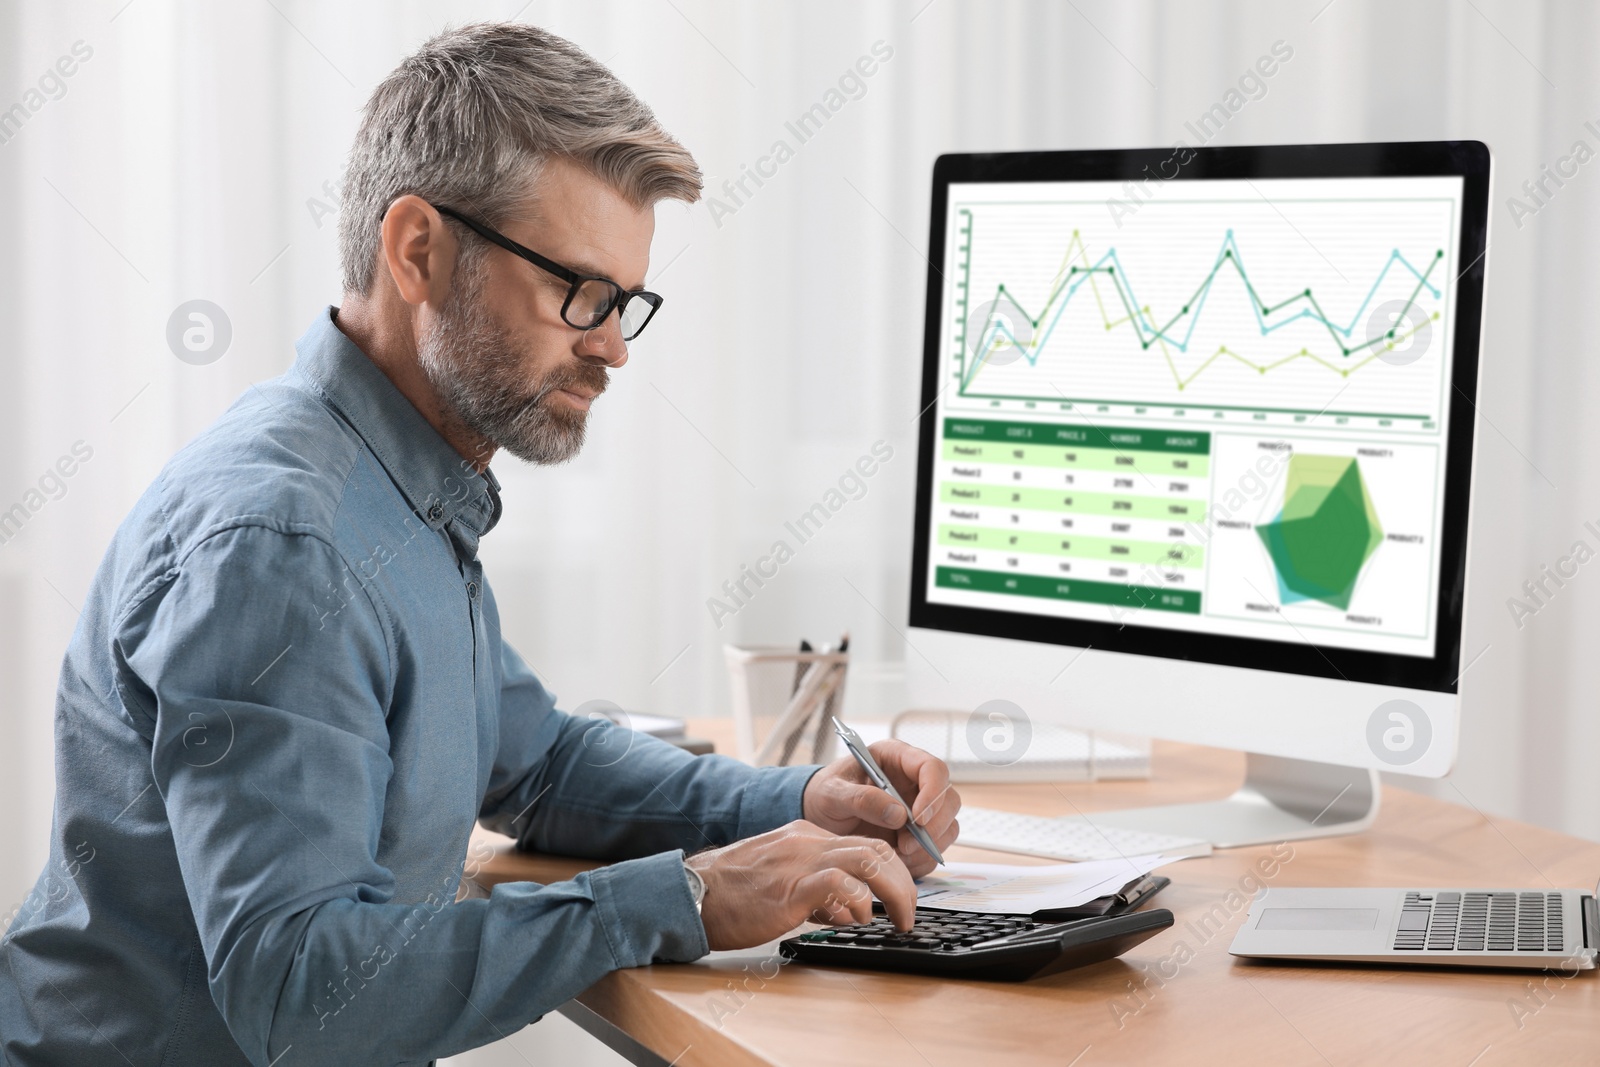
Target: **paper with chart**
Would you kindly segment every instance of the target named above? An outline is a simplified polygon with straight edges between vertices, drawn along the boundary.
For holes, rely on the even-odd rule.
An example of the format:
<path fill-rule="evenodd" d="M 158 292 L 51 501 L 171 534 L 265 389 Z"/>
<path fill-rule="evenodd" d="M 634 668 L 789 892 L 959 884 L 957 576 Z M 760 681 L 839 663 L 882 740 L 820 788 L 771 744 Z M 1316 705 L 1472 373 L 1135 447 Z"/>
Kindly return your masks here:
<path fill-rule="evenodd" d="M 1123 889 L 1128 883 L 1159 867 L 1187 857 L 1162 854 L 1153 854 L 1099 861 L 1040 865 L 949 863 L 917 882 L 919 907 L 993 914 L 1029 914 L 1043 910 L 1076 907 Z"/>

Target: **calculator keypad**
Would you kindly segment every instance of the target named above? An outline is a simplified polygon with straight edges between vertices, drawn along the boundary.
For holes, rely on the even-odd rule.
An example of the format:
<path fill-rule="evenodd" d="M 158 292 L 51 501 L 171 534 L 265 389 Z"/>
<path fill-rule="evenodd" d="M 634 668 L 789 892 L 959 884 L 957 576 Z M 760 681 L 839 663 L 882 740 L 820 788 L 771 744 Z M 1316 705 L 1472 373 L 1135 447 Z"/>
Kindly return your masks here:
<path fill-rule="evenodd" d="M 931 951 L 961 951 L 982 943 L 1016 934 L 1066 925 L 1059 923 L 1042 923 L 1020 918 L 972 913 L 919 910 L 915 912 L 913 929 L 904 932 L 898 931 L 887 916 L 878 916 L 868 923 L 827 928 L 800 935 L 798 940 Z"/>

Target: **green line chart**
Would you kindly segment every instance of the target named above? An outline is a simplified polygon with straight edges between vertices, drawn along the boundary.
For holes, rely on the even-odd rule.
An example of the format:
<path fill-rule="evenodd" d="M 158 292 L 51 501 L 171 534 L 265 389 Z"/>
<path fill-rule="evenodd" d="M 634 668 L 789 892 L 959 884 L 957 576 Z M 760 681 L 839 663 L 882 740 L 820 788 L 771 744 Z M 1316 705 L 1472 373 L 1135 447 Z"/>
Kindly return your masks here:
<path fill-rule="evenodd" d="M 1107 331 L 1126 325 L 1144 351 L 1158 344 L 1180 391 L 1224 355 L 1262 372 L 1305 358 L 1345 377 L 1424 329 L 1425 325 L 1393 327 L 1361 341 L 1356 326 L 1391 267 L 1400 263 L 1417 278 L 1397 317 L 1405 322 L 1425 288 L 1436 299 L 1441 293 L 1427 282 L 1444 253 L 1436 250 L 1423 271 L 1418 271 L 1398 249 L 1393 250 L 1348 327 L 1342 329 L 1327 317 L 1312 290 L 1306 287 L 1275 303 L 1266 303 L 1247 274 L 1232 231 L 1227 233 L 1215 264 L 1189 298 L 1164 324 L 1157 326 L 1149 304 L 1138 305 L 1114 247 L 1092 265 L 1079 231 L 1075 229 L 1064 259 L 1068 261 L 1064 275 L 1059 270 L 1045 305 L 1036 314 L 1027 310 L 1003 281 L 997 284 L 990 309 L 968 349 L 967 323 L 961 323 L 960 348 L 963 390 L 970 386 L 977 373 L 1000 352 L 1015 349 L 1032 365 L 1075 294 L 1086 287 L 1092 293 L 1101 323 Z M 1330 361 L 1304 347 L 1269 362 L 1256 362 L 1222 345 L 1188 376 L 1180 374 L 1172 358 L 1172 347 L 1184 352 L 1219 273 L 1230 267 L 1244 285 L 1264 337 L 1299 318 L 1310 318 L 1322 324 L 1345 363 Z M 1113 320 L 1096 279 L 1097 274 L 1114 293 L 1123 315 Z M 1006 305 L 1020 314 L 1028 329 L 1015 332 L 1003 312 Z M 1291 317 L 1273 317 L 1297 304 L 1307 305 Z M 966 215 L 967 250 L 972 246 L 972 228 L 970 211 Z M 969 268 L 970 250 L 963 257 L 964 272 Z M 1427 318 L 1436 321 L 1437 311 Z"/>
<path fill-rule="evenodd" d="M 956 204 L 951 213 L 948 378 L 959 398 L 1131 403 L 1323 411 L 1335 400 L 1344 409 L 1429 421 L 1439 414 L 1451 284 L 1448 252 L 1454 209 L 1448 201 L 1314 202 L 1286 207 L 1260 199 L 1146 204 L 1135 221 L 1150 224 L 1114 230 L 1085 203 Z"/>

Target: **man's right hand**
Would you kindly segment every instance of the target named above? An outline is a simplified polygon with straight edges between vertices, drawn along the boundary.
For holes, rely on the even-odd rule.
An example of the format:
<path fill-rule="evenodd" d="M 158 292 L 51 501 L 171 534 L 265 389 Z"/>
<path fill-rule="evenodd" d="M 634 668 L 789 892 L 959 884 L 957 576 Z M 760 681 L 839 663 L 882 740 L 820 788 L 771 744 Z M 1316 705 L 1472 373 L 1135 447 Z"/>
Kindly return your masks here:
<path fill-rule="evenodd" d="M 800 819 L 770 832 L 689 857 L 687 862 L 707 884 L 700 915 L 712 950 L 744 948 L 762 944 L 791 930 L 804 921 L 838 924 L 870 922 L 873 892 L 882 900 L 897 929 L 908 930 L 912 924 L 917 894 L 908 869 L 886 841 L 873 837 L 836 835 Z"/>

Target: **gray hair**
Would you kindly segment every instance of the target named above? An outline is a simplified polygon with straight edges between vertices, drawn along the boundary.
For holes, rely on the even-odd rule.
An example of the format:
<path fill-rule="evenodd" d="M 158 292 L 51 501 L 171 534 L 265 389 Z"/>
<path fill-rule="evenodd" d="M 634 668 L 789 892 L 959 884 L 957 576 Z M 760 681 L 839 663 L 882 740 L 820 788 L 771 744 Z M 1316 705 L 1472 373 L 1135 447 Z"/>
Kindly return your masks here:
<path fill-rule="evenodd" d="M 661 127 L 651 110 L 610 71 L 571 42 L 535 27 L 513 23 L 478 23 L 440 33 L 407 58 L 373 91 L 352 146 L 341 196 L 339 231 L 344 290 L 369 294 L 378 268 L 381 216 L 395 199 L 410 194 L 476 214 L 497 226 L 534 192 L 543 159 L 565 157 L 590 171 L 641 209 L 662 199 L 699 200 L 702 174 L 690 153 Z"/>

